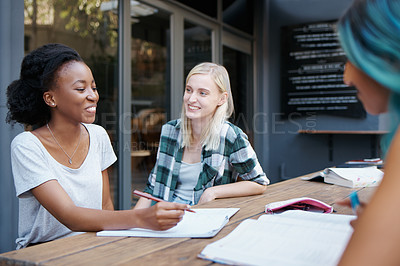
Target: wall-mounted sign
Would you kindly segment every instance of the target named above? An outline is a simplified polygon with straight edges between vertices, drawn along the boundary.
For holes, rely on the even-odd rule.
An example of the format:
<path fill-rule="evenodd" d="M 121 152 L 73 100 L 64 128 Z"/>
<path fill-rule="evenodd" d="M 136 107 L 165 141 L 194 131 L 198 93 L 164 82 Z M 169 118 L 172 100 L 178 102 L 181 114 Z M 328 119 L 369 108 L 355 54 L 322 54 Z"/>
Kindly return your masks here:
<path fill-rule="evenodd" d="M 281 27 L 281 34 L 281 100 L 282 112 L 287 116 L 294 112 L 299 113 L 307 113 L 312 112 L 361 118 L 365 117 L 366 113 L 361 103 L 357 97 L 357 90 L 353 87 L 349 87 L 343 83 L 343 77 L 344 67 L 347 60 L 343 51 L 340 46 L 337 33 L 335 30 L 336 21 L 314 23 Z"/>

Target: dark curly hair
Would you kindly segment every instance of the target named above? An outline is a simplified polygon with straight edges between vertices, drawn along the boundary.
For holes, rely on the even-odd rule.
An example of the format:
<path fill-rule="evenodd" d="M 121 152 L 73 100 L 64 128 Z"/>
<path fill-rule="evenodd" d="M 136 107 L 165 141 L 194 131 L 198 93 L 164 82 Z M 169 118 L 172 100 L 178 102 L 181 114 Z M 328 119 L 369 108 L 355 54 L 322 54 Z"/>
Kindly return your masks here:
<path fill-rule="evenodd" d="M 33 51 L 24 57 L 21 66 L 20 78 L 12 82 L 7 89 L 7 106 L 9 110 L 7 115 L 6 122 L 12 124 L 18 122 L 26 125 L 37 126 L 41 126 L 47 123 L 51 117 L 50 109 L 43 99 L 43 94 L 53 86 L 57 78 L 57 73 L 61 66 L 70 61 L 77 61 L 84 62 L 76 50 L 62 44 L 47 44 Z"/>

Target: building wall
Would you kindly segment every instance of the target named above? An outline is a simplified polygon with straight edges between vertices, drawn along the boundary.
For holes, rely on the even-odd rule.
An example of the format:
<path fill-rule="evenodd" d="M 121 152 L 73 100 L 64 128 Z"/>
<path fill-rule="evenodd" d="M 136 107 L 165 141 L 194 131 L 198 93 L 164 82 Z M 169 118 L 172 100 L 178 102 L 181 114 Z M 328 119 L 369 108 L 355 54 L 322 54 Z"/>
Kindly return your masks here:
<path fill-rule="evenodd" d="M 259 153 L 265 152 L 262 163 L 272 182 L 276 182 L 339 164 L 351 159 L 369 158 L 379 154 L 372 154 L 374 150 L 378 150 L 379 137 L 367 135 L 323 135 L 297 134 L 298 130 L 306 129 L 321 130 L 380 130 L 384 129 L 385 116 L 368 116 L 362 119 L 358 119 L 324 115 L 319 115 L 304 117 L 297 116 L 287 120 L 280 118 L 280 54 L 281 50 L 280 43 L 280 27 L 285 26 L 322 21 L 337 20 L 353 0 L 265 0 L 263 9 L 263 29 L 257 34 L 263 34 L 262 40 L 262 46 L 259 50 L 265 49 L 262 65 L 263 72 L 258 96 L 261 115 L 257 127 L 262 130 L 258 138 L 262 143 L 262 149 Z"/>
<path fill-rule="evenodd" d="M 18 202 L 15 194 L 15 190 L 11 171 L 10 152 L 10 144 L 15 135 L 16 135 L 24 129 L 18 125 L 12 127 L 5 122 L 7 112 L 6 101 L 6 89 L 9 83 L 18 78 L 20 65 L 24 52 L 23 48 L 24 40 L 23 9 L 24 1 L 4 0 L 0 2 L 0 57 L 1 59 L 0 70 L 0 168 L 1 175 L 0 182 L 0 253 L 15 249 L 15 239 L 17 235 L 18 213 Z"/>

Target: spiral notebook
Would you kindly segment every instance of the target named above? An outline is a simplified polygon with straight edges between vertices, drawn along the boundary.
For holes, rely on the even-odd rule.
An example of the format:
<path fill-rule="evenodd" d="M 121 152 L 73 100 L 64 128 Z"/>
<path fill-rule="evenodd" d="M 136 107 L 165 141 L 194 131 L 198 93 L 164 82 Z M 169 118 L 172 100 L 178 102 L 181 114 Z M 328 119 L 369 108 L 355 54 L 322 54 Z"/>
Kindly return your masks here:
<path fill-rule="evenodd" d="M 196 213 L 186 212 L 185 213 L 181 222 L 180 222 L 174 227 L 164 231 L 160 231 L 138 228 L 133 228 L 125 230 L 106 230 L 98 232 L 96 236 L 117 236 L 140 237 L 158 237 L 162 238 L 169 237 L 178 237 L 201 238 L 209 238 L 214 236 L 227 224 L 229 220 L 240 208 L 203 208 L 201 209 L 193 209 Z"/>

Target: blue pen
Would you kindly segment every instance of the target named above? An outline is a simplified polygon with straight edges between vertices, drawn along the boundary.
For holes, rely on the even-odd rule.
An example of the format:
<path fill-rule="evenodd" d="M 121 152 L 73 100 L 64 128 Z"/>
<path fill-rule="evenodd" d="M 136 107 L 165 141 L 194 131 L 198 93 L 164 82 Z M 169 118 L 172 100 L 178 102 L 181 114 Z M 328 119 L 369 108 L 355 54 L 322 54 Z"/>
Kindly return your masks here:
<path fill-rule="evenodd" d="M 359 197 L 358 199 L 357 191 L 353 191 L 349 196 L 352 209 L 354 214 L 356 215 L 357 213 L 356 211 L 358 207 L 360 204 Z"/>

